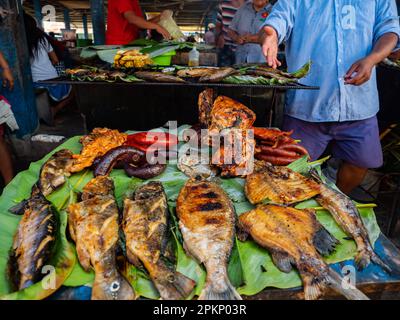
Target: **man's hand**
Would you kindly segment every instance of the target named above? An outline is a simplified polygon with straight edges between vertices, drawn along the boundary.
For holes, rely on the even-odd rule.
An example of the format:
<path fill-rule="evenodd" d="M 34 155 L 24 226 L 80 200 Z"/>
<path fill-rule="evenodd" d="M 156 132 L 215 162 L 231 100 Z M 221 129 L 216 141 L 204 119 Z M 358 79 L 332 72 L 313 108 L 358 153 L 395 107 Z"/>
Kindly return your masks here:
<path fill-rule="evenodd" d="M 14 86 L 14 79 L 10 69 L 8 68 L 4 68 L 2 74 L 2 83 L 3 87 L 7 87 L 8 86 L 10 90 L 13 90 Z"/>
<path fill-rule="evenodd" d="M 269 66 L 275 69 L 281 65 L 281 64 L 277 57 L 278 53 L 278 46 L 279 46 L 277 33 L 274 28 L 267 26 L 265 26 L 260 36 L 260 40 L 262 47 L 263 53 L 266 58 L 267 62 Z"/>
<path fill-rule="evenodd" d="M 375 65 L 375 60 L 369 56 L 365 58 L 360 60 L 353 64 L 346 74 L 344 80 L 345 78 L 345 84 L 359 86 L 365 83 L 370 80 L 372 72 L 372 70 Z"/>
<path fill-rule="evenodd" d="M 169 40 L 172 38 L 170 34 L 165 28 L 160 25 L 157 25 L 156 31 L 164 37 L 164 39 Z"/>

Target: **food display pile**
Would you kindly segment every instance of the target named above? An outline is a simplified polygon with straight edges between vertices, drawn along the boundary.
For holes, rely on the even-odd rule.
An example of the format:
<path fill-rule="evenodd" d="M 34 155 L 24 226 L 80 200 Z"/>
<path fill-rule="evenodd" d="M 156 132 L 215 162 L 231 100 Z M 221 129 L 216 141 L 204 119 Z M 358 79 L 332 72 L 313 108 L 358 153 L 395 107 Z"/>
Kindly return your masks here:
<path fill-rule="evenodd" d="M 319 299 L 328 286 L 349 299 L 368 299 L 358 289 L 346 290 L 341 286 L 342 278 L 329 264 L 354 258 L 360 270 L 372 263 L 382 266 L 388 273 L 392 270 L 374 253 L 373 245 L 379 234 L 372 206 L 355 204 L 324 178 L 320 169 L 321 161 L 309 163 L 307 151 L 289 133 L 270 128 L 254 128 L 255 114 L 243 104 L 223 96 L 216 97 L 210 88 L 199 96 L 199 125 L 179 127 L 175 132 L 167 132 L 163 128 L 146 132 L 123 132 L 99 127 L 86 136 L 71 139 L 40 162 L 32 164 L 29 170 L 18 175 L 0 200 L 0 213 L 2 221 L 0 228 L 0 294 L 3 299 L 44 299 L 63 287 L 91 286 L 93 300 L 131 300 L 140 298 L 172 300 L 185 299 L 218 300 L 237 300 L 254 295 L 269 287 L 284 288 L 303 286 L 305 299 Z M 204 162 L 203 154 L 210 155 Z"/>

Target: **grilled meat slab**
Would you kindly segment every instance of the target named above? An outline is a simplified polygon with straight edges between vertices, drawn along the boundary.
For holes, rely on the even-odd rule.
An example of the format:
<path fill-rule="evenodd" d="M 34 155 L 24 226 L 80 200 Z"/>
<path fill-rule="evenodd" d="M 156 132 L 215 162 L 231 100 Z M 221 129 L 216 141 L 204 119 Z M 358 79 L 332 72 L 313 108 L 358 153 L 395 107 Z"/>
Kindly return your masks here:
<path fill-rule="evenodd" d="M 116 265 L 116 249 L 119 236 L 118 215 L 118 208 L 113 193 L 114 189 L 112 180 L 107 177 L 99 177 L 94 179 L 83 189 L 82 202 L 70 205 L 68 209 L 69 215 L 69 226 L 71 237 L 75 242 L 79 260 L 82 267 L 86 270 L 94 269 L 95 274 L 95 278 L 92 291 L 92 300 L 131 300 L 135 298 L 133 290 L 129 283 L 124 279 L 118 271 Z"/>
<path fill-rule="evenodd" d="M 227 270 L 227 266 L 233 245 L 235 233 L 235 214 L 233 206 L 230 200 L 223 190 L 215 183 L 206 181 L 201 179 L 190 179 L 182 189 L 177 200 L 177 214 L 179 218 L 179 225 L 184 241 L 184 245 L 186 252 L 195 258 L 200 262 L 204 264 L 207 271 L 207 278 L 205 286 L 199 298 L 201 300 L 240 300 L 241 298 L 229 281 Z"/>
<path fill-rule="evenodd" d="M 155 182 L 151 182 L 138 189 L 132 199 L 125 199 L 124 206 L 123 229 L 126 240 L 126 249 L 128 260 L 135 265 L 142 263 L 148 272 L 163 300 L 175 300 L 184 299 L 189 296 L 195 285 L 194 281 L 179 273 L 165 263 L 164 253 L 168 239 L 168 208 L 167 199 L 162 184 Z"/>

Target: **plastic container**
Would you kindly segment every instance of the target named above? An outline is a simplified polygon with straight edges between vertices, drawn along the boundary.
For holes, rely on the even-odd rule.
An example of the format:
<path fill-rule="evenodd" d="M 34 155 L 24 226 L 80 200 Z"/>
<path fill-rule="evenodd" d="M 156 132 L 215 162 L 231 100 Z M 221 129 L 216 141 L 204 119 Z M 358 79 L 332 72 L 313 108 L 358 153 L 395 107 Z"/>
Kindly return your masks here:
<path fill-rule="evenodd" d="M 189 67 L 198 67 L 200 63 L 200 53 L 195 46 L 189 53 L 189 64 L 188 62 Z"/>
<path fill-rule="evenodd" d="M 163 66 L 170 66 L 172 61 L 172 57 L 176 55 L 176 51 L 170 51 L 170 52 L 163 54 L 163 55 L 152 58 L 153 63 L 154 65 Z"/>

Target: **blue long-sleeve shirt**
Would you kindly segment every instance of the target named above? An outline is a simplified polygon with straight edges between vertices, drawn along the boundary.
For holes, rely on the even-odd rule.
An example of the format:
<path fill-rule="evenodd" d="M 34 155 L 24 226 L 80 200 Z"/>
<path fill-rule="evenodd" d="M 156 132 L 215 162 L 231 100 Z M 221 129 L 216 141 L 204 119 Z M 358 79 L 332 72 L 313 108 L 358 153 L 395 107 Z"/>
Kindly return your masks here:
<path fill-rule="evenodd" d="M 376 115 L 379 110 L 379 103 L 376 80 L 376 72 L 374 68 L 370 81 L 360 86 L 344 85 L 344 76 L 352 64 L 370 54 L 377 40 L 386 33 L 395 33 L 400 37 L 400 29 L 395 0 L 279 0 L 264 24 L 271 26 L 277 31 L 280 42 L 286 41 L 286 54 L 289 71 L 293 71 L 299 68 L 308 60 L 312 60 L 313 64 L 310 73 L 301 83 L 320 87 L 320 91 L 296 90 L 291 90 L 287 92 L 285 114 L 299 119 L 312 122 L 338 122 L 361 120 L 370 118 Z"/>

